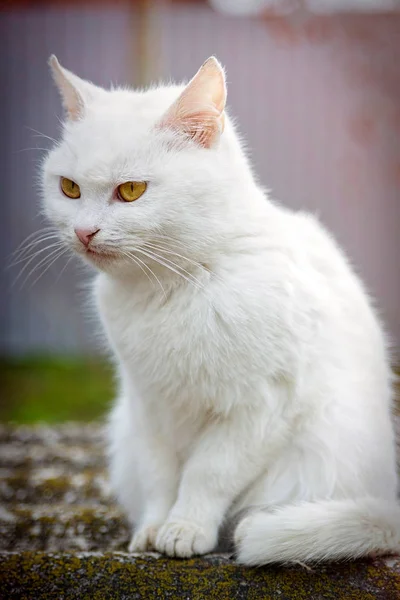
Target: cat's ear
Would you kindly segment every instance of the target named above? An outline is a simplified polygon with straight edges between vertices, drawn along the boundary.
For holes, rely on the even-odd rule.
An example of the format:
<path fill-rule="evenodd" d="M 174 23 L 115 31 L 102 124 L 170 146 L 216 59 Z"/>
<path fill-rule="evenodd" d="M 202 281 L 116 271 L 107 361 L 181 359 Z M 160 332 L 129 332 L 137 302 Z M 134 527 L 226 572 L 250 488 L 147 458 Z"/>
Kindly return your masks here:
<path fill-rule="evenodd" d="M 224 128 L 224 112 L 226 101 L 226 88 L 224 70 L 216 58 L 210 57 L 202 66 L 161 120 L 159 126 L 163 128 L 169 128 L 187 135 L 200 145 L 209 149 L 219 138 Z"/>
<path fill-rule="evenodd" d="M 49 64 L 54 81 L 61 95 L 63 105 L 67 115 L 68 119 L 75 121 L 81 118 L 84 114 L 86 106 L 93 100 L 95 96 L 104 92 L 102 89 L 80 78 L 68 70 L 61 66 L 55 55 L 52 55 L 49 59 Z"/>

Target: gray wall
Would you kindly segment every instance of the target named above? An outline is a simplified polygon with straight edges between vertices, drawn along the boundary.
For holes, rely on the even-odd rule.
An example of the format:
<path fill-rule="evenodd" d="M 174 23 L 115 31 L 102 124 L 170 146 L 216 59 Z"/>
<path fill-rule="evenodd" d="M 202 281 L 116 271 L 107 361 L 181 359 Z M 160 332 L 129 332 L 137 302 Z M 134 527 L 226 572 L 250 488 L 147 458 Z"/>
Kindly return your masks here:
<path fill-rule="evenodd" d="M 1 255 L 3 263 L 25 237 L 42 226 L 35 177 L 42 152 L 51 142 L 35 134 L 30 127 L 56 138 L 61 114 L 58 97 L 49 77 L 46 62 L 50 53 L 56 53 L 64 65 L 98 84 L 137 82 L 149 77 L 189 78 L 209 55 L 216 54 L 227 67 L 230 106 L 247 140 L 259 178 L 282 202 L 294 208 L 306 208 L 318 213 L 345 247 L 357 269 L 376 298 L 393 339 L 400 344 L 400 270 L 398 266 L 400 245 L 400 70 L 400 18 L 331 20 L 331 34 L 317 35 L 267 23 L 263 21 L 222 16 L 201 5 L 161 4 L 158 11 L 153 3 L 148 42 L 143 37 L 144 18 L 123 7 L 112 9 L 31 9 L 24 12 L 3 14 L 0 24 L 2 50 L 0 55 L 2 131 L 0 141 L 1 189 Z M 10 286 L 19 270 L 1 270 L 1 353 L 17 354 L 31 351 L 86 352 L 96 348 L 96 321 L 85 316 L 84 272 L 73 260 L 58 279 L 65 262 L 61 259 L 33 286 Z"/>

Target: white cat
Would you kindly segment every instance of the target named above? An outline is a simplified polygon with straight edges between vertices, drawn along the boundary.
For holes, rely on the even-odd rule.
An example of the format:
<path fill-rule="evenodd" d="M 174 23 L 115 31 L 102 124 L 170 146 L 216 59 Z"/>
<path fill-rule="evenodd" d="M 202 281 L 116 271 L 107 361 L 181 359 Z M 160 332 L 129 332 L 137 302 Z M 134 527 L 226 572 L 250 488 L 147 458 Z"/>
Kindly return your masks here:
<path fill-rule="evenodd" d="M 233 536 L 239 562 L 250 564 L 348 558 L 400 550 L 400 510 L 397 500 L 394 433 L 391 418 L 391 375 L 383 332 L 363 287 L 332 238 L 311 215 L 293 213 L 272 203 L 255 181 L 234 128 L 225 113 L 226 91 L 223 69 L 215 58 L 209 58 L 186 87 L 165 86 L 139 92 L 122 89 L 105 91 L 65 70 L 53 56 L 49 62 L 68 114 L 60 144 L 49 153 L 43 168 L 44 209 L 67 245 L 99 269 L 93 293 L 116 359 L 121 389 L 110 419 L 110 466 L 112 485 L 130 520 L 136 525 L 130 551 L 155 549 L 170 556 L 188 557 L 213 551 L 222 524 L 238 522 Z"/>

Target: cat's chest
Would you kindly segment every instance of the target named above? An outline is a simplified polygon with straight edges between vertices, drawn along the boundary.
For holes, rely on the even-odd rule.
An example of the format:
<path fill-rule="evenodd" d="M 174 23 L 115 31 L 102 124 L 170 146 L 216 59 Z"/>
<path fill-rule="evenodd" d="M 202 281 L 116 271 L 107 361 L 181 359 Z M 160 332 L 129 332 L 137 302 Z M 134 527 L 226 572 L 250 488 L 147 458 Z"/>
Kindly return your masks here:
<path fill-rule="evenodd" d="M 211 337 L 207 331 L 213 322 L 213 312 L 212 303 L 206 292 L 196 290 L 177 293 L 165 300 L 158 295 L 151 295 L 147 298 L 130 295 L 122 290 L 117 294 L 103 285 L 99 290 L 99 310 L 109 338 L 123 364 L 123 369 L 132 379 L 142 392 L 177 396 L 190 395 L 195 387 L 197 394 L 202 392 L 199 387 L 205 365 L 203 360 L 210 351 Z"/>

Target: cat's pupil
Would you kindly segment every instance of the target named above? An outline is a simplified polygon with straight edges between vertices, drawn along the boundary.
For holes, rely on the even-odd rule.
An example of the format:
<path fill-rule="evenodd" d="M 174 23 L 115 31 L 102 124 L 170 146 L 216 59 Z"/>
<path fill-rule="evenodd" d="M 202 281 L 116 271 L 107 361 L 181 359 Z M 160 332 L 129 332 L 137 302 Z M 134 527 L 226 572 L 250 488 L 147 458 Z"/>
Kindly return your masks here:
<path fill-rule="evenodd" d="M 73 181 L 71 184 L 72 189 L 74 189 L 75 184 Z"/>
<path fill-rule="evenodd" d="M 131 191 L 133 194 L 133 183 L 131 183 Z"/>

